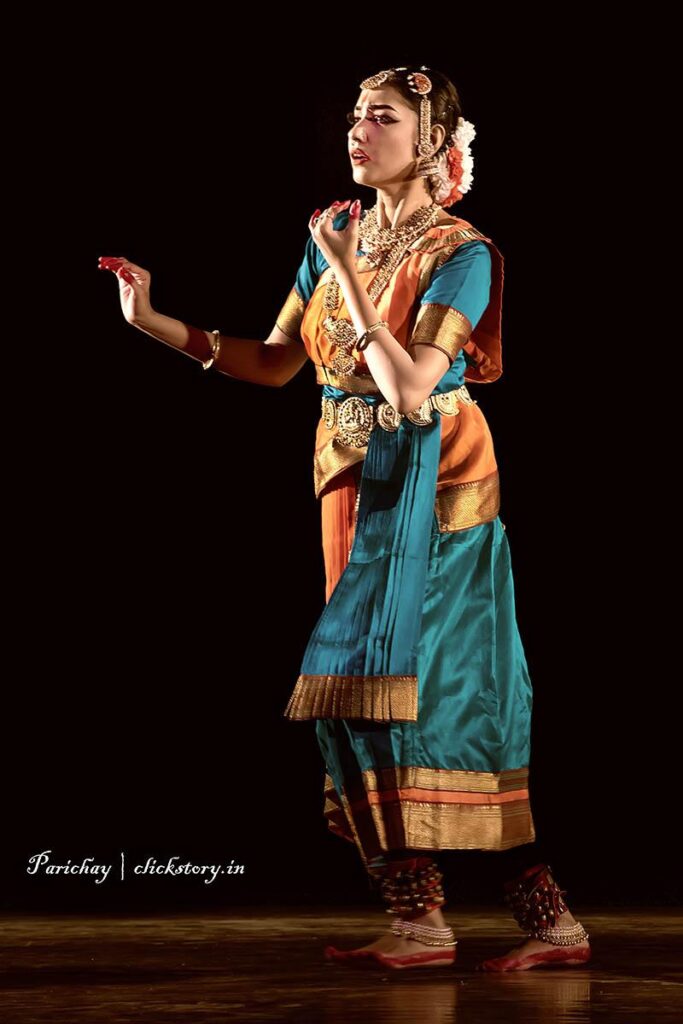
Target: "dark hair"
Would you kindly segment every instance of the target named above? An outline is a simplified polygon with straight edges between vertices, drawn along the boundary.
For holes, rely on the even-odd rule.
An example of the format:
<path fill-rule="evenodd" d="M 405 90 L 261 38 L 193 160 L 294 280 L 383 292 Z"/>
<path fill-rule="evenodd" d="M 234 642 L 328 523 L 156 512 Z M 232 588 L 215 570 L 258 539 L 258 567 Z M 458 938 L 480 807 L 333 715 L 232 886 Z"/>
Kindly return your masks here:
<path fill-rule="evenodd" d="M 452 143 L 451 135 L 457 127 L 458 119 L 462 114 L 461 100 L 456 87 L 446 75 L 433 69 L 419 66 L 408 66 L 405 71 L 398 71 L 385 85 L 396 89 L 415 111 L 419 117 L 421 96 L 411 90 L 407 78 L 408 74 L 422 72 L 431 80 L 432 89 L 428 96 L 432 106 L 432 126 L 437 123 L 444 127 L 446 134 L 443 144 L 435 153 L 435 157 L 441 156 Z"/>

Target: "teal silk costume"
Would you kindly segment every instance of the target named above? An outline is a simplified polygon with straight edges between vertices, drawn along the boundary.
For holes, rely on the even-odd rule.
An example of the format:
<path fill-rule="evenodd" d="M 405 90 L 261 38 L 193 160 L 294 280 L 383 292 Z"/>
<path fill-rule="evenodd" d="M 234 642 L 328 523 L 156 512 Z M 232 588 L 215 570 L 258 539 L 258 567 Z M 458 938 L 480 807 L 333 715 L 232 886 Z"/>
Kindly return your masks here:
<path fill-rule="evenodd" d="M 429 343 L 447 353 L 451 365 L 433 391 L 428 418 L 403 418 L 389 430 L 374 420 L 365 444 L 348 443 L 334 409 L 354 395 L 353 415 L 387 406 L 359 352 L 356 373 L 342 377 L 331 370 L 335 346 L 324 330 L 324 295 L 331 269 L 310 237 L 295 282 L 276 322 L 287 335 L 305 345 L 322 386 L 323 414 L 317 431 L 314 470 L 316 494 L 321 500 L 328 601 L 306 647 L 300 675 L 284 715 L 293 720 L 312 719 L 326 767 L 324 812 L 331 831 L 356 844 L 364 863 L 393 849 L 471 848 L 501 851 L 535 839 L 528 789 L 532 688 L 517 623 L 509 544 L 499 514 L 499 479 L 488 425 L 465 384 L 493 382 L 502 372 L 500 336 L 503 258 L 493 243 L 462 218 L 451 217 L 423 233 L 376 302 L 378 313 L 403 347 Z M 377 272 L 359 248 L 356 267 L 366 289 Z M 348 213 L 341 212 L 334 226 L 344 226 Z"/>

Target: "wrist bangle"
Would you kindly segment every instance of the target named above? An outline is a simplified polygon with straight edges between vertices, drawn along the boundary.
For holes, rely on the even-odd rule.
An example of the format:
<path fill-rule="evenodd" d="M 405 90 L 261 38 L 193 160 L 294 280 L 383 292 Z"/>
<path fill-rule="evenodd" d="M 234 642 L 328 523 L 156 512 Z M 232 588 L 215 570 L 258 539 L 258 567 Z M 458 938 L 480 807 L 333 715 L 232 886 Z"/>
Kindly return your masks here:
<path fill-rule="evenodd" d="M 221 342 L 219 330 L 213 330 L 211 333 L 215 336 L 215 340 L 210 342 L 212 351 L 211 357 L 205 361 L 202 361 L 202 366 L 204 370 L 208 370 L 219 356 Z"/>
<path fill-rule="evenodd" d="M 357 351 L 362 351 L 368 346 L 370 335 L 375 331 L 381 327 L 385 327 L 388 328 L 388 322 L 381 320 L 366 329 L 357 341 L 355 346 Z"/>
<path fill-rule="evenodd" d="M 216 343 L 214 338 L 207 338 L 207 331 L 199 328 L 185 321 L 184 325 L 188 331 L 188 341 L 185 347 L 180 350 L 203 364 L 216 355 L 215 349 Z M 216 334 L 219 332 L 212 332 Z"/>

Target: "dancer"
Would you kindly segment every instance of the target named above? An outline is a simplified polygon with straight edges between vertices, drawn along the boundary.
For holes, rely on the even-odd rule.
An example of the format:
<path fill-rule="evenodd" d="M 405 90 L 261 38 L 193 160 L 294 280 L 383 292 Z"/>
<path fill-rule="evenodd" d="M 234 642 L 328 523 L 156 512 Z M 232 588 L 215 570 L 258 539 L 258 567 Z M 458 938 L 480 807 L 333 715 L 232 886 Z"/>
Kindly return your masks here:
<path fill-rule="evenodd" d="M 124 315 L 130 323 L 233 377 L 281 387 L 310 359 L 323 392 L 315 445 L 314 482 L 321 507 L 327 602 L 305 649 L 299 675 L 284 713 L 289 720 L 313 720 L 326 768 L 324 810 L 331 832 L 353 843 L 393 922 L 388 932 L 366 946 L 346 951 L 327 946 L 325 956 L 342 964 L 376 963 L 396 969 L 453 964 L 458 940 L 443 916 L 445 897 L 436 852 L 445 849 L 498 850 L 515 871 L 504 883 L 504 897 L 528 939 L 505 956 L 478 964 L 482 970 L 522 970 L 544 963 L 571 965 L 589 960 L 588 934 L 570 913 L 536 837 L 528 789 L 532 687 L 516 620 L 510 550 L 501 517 L 498 468 L 488 424 L 466 385 L 497 381 L 502 372 L 501 340 L 503 257 L 493 241 L 468 221 L 445 212 L 471 188 L 474 126 L 463 118 L 458 90 L 444 74 L 425 67 L 387 69 L 364 80 L 349 120 L 348 151 L 356 184 L 374 190 L 375 204 L 362 213 L 359 200 L 335 203 L 311 216 L 303 260 L 267 343 L 204 332 L 151 310 L 148 272 L 124 259 L 105 259 L 102 265 L 117 272 Z"/>

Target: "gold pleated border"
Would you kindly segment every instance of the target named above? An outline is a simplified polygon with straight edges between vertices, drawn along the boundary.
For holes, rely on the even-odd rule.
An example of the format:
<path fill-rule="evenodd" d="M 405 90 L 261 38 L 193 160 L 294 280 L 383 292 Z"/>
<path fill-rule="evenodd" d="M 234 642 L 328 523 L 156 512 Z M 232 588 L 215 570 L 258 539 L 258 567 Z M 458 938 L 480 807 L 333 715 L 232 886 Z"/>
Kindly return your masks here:
<path fill-rule="evenodd" d="M 331 831 L 356 845 L 364 861 L 379 853 L 402 847 L 417 849 L 466 849 L 503 850 L 534 841 L 536 834 L 530 803 L 527 767 L 494 773 L 426 768 L 415 766 L 399 766 L 378 771 L 368 769 L 361 774 L 367 796 L 352 803 L 344 793 L 338 793 L 329 774 L 324 775 L 324 813 Z"/>
<path fill-rule="evenodd" d="M 452 532 L 470 528 L 495 519 L 500 510 L 500 480 L 498 470 L 479 480 L 457 484 L 436 492 L 435 512 L 440 532 Z"/>
<path fill-rule="evenodd" d="M 304 720 L 324 718 L 356 718 L 382 722 L 399 721 L 416 721 L 418 712 L 418 682 L 416 675 L 346 676 L 300 674 L 284 713 L 284 717 L 293 720 Z"/>

